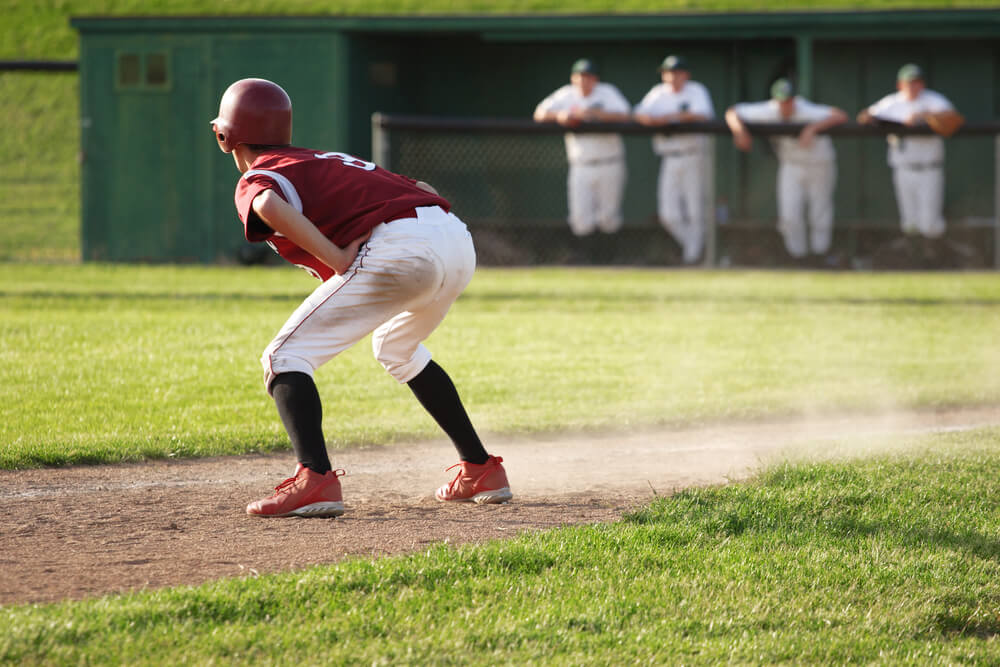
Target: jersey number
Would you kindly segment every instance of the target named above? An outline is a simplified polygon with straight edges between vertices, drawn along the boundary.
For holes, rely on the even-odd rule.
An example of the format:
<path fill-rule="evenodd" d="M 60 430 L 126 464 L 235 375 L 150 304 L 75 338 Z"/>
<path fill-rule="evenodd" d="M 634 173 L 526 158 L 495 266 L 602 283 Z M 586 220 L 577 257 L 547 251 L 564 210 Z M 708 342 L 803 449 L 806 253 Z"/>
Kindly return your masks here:
<path fill-rule="evenodd" d="M 342 161 L 344 165 L 362 169 L 366 171 L 370 171 L 375 170 L 376 166 L 374 163 L 365 161 L 351 155 L 339 152 L 328 152 L 320 154 L 314 154 L 314 157 L 321 159 L 337 159 Z"/>

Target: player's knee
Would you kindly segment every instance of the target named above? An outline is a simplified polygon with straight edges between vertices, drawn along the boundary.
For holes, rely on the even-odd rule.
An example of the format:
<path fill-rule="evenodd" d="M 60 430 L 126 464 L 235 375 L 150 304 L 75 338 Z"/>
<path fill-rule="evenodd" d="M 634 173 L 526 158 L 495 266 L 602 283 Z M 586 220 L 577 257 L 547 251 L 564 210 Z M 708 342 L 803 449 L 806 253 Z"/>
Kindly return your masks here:
<path fill-rule="evenodd" d="M 419 345 L 411 354 L 406 354 L 385 346 L 376 346 L 373 351 L 376 359 L 391 376 L 401 384 L 405 384 L 424 369 L 431 358 L 431 354 L 423 345 Z"/>
<path fill-rule="evenodd" d="M 312 376 L 315 369 L 310 362 L 302 358 L 289 355 L 281 354 L 279 349 L 269 346 L 265 351 L 260 359 L 264 373 L 264 380 L 265 388 L 270 395 L 272 382 L 277 375 L 290 372 L 300 372 Z"/>

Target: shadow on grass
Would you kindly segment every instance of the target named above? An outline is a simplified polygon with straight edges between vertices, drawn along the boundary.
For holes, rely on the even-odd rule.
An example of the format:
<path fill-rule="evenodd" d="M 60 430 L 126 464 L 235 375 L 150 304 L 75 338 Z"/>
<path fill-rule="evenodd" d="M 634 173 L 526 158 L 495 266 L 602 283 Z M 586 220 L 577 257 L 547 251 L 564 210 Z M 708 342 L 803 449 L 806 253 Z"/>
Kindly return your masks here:
<path fill-rule="evenodd" d="M 562 301 L 573 304 L 574 308 L 587 303 L 606 305 L 610 300 L 617 304 L 733 304 L 739 306 L 751 304 L 842 306 L 869 306 L 874 307 L 897 306 L 930 307 L 948 306 L 963 307 L 990 307 L 1000 305 L 1000 298 L 950 298 L 834 297 L 777 295 L 764 297 L 753 294 L 714 294 L 710 293 L 661 295 L 620 293 L 610 297 L 606 294 L 590 294 L 573 291 L 552 291 L 465 293 L 459 299 L 463 301 L 484 303 L 516 301 L 528 303 Z M 310 294 L 308 290 L 292 294 L 252 294 L 237 292 L 186 293 L 182 292 L 139 292 L 36 290 L 32 291 L 0 290 L 0 298 L 113 300 L 130 301 L 232 301 L 289 302 L 300 301 Z"/>
<path fill-rule="evenodd" d="M 267 441 L 256 440 L 252 446 L 246 446 L 239 440 L 218 451 L 206 451 L 195 448 L 178 447 L 174 442 L 165 443 L 162 447 L 157 445 L 90 450 L 76 450 L 68 444 L 65 449 L 54 448 L 45 450 L 32 449 L 28 451 L 5 453 L 0 458 L 0 470 L 17 470 L 51 468 L 63 468 L 77 466 L 122 465 L 144 464 L 156 461 L 194 461 L 207 456 L 237 456 L 267 454 L 290 451 L 287 439 L 275 438 Z"/>
<path fill-rule="evenodd" d="M 772 557 L 763 545 L 776 545 L 776 560 L 783 548 L 814 547 L 842 552 L 847 561 L 874 544 L 910 554 L 918 566 L 925 557 L 929 568 L 936 561 L 935 552 L 949 552 L 949 561 L 958 564 L 952 574 L 958 583 L 947 586 L 948 593 L 925 593 L 924 622 L 913 629 L 916 635 L 953 636 L 990 640 L 1000 637 L 1000 595 L 995 587 L 983 591 L 970 583 L 1000 567 L 1000 539 L 971 527 L 943 527 L 953 522 L 949 517 L 961 511 L 962 498 L 952 499 L 953 505 L 936 512 L 934 499 L 898 498 L 892 469 L 869 477 L 861 470 L 815 466 L 806 469 L 780 468 L 761 479 L 763 484 L 688 490 L 653 502 L 650 506 L 625 517 L 624 522 L 674 530 L 718 544 L 718 548 L 747 539 L 740 548 L 758 552 L 757 557 L 766 561 Z M 899 479 L 918 479 L 906 476 L 901 467 Z M 825 488 L 815 486 L 820 478 L 826 481 Z M 993 493 L 993 489 L 979 489 L 974 493 Z M 926 480 L 933 488 L 939 483 L 932 478 Z M 972 575 L 964 576 L 965 562 Z M 893 576 L 907 577 L 902 569 Z M 949 486 L 946 478 L 939 484 Z"/>
<path fill-rule="evenodd" d="M 224 301 L 294 302 L 301 301 L 310 294 L 307 290 L 296 294 L 269 294 L 221 293 L 128 292 L 72 291 L 49 290 L 45 291 L 0 291 L 0 298 L 56 299 L 60 300 L 135 301 Z"/>

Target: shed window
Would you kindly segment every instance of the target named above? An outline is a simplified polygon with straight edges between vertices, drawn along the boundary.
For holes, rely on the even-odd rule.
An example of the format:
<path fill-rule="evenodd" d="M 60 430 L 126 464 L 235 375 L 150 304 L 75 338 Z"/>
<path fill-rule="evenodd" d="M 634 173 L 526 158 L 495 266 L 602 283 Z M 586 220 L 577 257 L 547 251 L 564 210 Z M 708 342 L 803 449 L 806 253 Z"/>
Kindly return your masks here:
<path fill-rule="evenodd" d="M 167 83 L 167 63 L 166 54 L 162 53 L 151 53 L 146 55 L 146 60 L 145 83 L 150 86 L 165 86 Z"/>
<path fill-rule="evenodd" d="M 116 87 L 120 89 L 135 90 L 166 90 L 170 83 L 168 54 L 164 52 L 139 53 L 131 52 L 124 52 L 117 55 L 116 68 Z"/>
<path fill-rule="evenodd" d="M 138 54 L 120 54 L 118 58 L 118 85 L 121 87 L 133 87 L 139 85 L 140 79 L 141 62 Z"/>

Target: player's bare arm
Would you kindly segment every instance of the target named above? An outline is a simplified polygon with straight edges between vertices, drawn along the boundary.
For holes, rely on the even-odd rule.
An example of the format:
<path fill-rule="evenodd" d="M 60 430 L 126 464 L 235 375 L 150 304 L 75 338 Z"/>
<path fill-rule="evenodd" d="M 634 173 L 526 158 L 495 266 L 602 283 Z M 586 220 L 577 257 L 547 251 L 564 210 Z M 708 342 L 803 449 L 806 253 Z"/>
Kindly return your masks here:
<path fill-rule="evenodd" d="M 689 111 L 682 111 L 674 115 L 674 122 L 681 123 L 703 122 L 708 120 L 707 115 L 696 113 Z"/>
<path fill-rule="evenodd" d="M 863 125 L 872 124 L 875 120 L 870 111 L 867 108 L 862 110 L 857 114 L 856 118 L 856 122 Z"/>
<path fill-rule="evenodd" d="M 568 114 L 568 111 L 536 110 L 532 117 L 535 122 L 557 122 L 560 114 Z"/>
<path fill-rule="evenodd" d="M 800 133 L 799 138 L 800 145 L 807 148 L 812 145 L 816 134 L 820 133 L 830 128 L 847 122 L 848 118 L 847 114 L 841 109 L 833 108 L 830 114 L 827 118 L 806 125 Z"/>
<path fill-rule="evenodd" d="M 725 118 L 727 124 L 732 132 L 734 143 L 739 150 L 748 151 L 752 148 L 752 138 L 747 128 L 734 109 L 731 108 L 726 111 Z"/>
<path fill-rule="evenodd" d="M 252 209 L 273 230 L 280 233 L 321 261 L 338 274 L 346 272 L 356 257 L 359 247 L 369 237 L 370 233 L 356 239 L 342 249 L 324 236 L 315 225 L 272 190 L 266 190 L 253 199 Z"/>
<path fill-rule="evenodd" d="M 572 126 L 578 124 L 580 119 L 576 113 L 572 110 L 561 110 L 559 111 L 536 111 L 533 118 L 536 122 L 555 122 L 564 126 Z"/>
<path fill-rule="evenodd" d="M 611 112 L 600 109 L 586 109 L 583 116 L 585 120 L 600 122 L 626 122 L 630 120 L 631 116 L 630 112 Z"/>
<path fill-rule="evenodd" d="M 634 119 L 642 125 L 651 126 L 656 126 L 665 125 L 673 123 L 683 123 L 702 122 L 707 120 L 707 116 L 687 111 L 682 111 L 676 113 L 659 115 L 643 114 L 636 114 Z"/>

